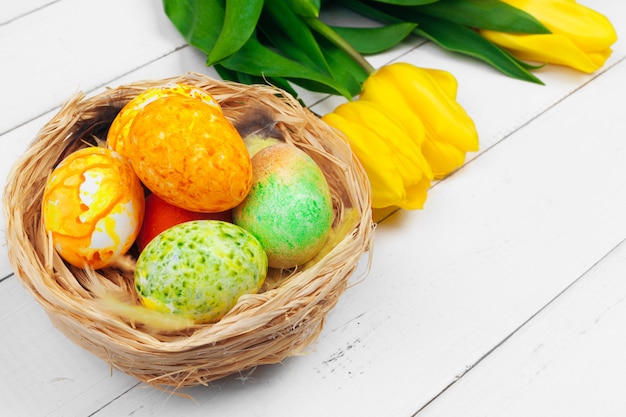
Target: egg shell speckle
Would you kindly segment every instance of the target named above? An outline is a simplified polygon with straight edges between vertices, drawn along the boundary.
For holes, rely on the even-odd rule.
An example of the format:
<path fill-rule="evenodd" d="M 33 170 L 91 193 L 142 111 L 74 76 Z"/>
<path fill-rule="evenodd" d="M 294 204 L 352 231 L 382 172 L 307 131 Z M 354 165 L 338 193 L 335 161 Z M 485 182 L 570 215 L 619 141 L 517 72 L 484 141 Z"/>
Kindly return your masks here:
<path fill-rule="evenodd" d="M 231 123 L 226 119 L 219 108 L 208 105 L 201 100 L 177 95 L 160 98 L 146 105 L 134 118 L 122 152 L 130 161 L 136 173 L 147 188 L 167 202 L 190 211 L 201 212 L 218 212 L 230 209 L 242 201 L 249 190 L 252 179 L 251 161 L 242 138 Z"/>
<path fill-rule="evenodd" d="M 258 292 L 264 282 L 268 268 L 266 255 L 260 243 L 248 232 L 233 224 L 216 220 L 199 220 L 179 224 L 162 232 L 149 243 L 138 258 L 135 274 L 135 286 L 145 306 L 161 311 L 188 316 L 200 323 L 213 322 L 219 320 L 234 306 L 241 295 Z"/>
<path fill-rule="evenodd" d="M 127 148 L 124 146 L 134 119 L 141 110 L 147 105 L 162 97 L 175 96 L 191 97 L 202 101 L 206 104 L 215 107 L 218 111 L 222 111 L 216 100 L 208 93 L 194 86 L 184 84 L 174 83 L 174 84 L 153 88 L 144 91 L 127 103 L 116 117 L 110 127 L 107 136 L 107 146 L 125 156 L 124 152 Z"/>
<path fill-rule="evenodd" d="M 314 160 L 303 151 L 290 144 L 280 143 L 262 149 L 252 158 L 253 174 L 253 182 L 250 192 L 244 201 L 232 211 L 234 222 L 252 233 L 261 243 L 267 252 L 270 267 L 279 268 L 290 268 L 304 263 L 317 254 L 327 239 L 333 221 L 333 209 L 329 186 L 323 173 Z"/>
<path fill-rule="evenodd" d="M 129 163 L 117 153 L 109 149 L 96 147 L 89 147 L 77 151 L 71 154 L 54 169 L 47 181 L 42 201 L 42 212 L 46 231 L 51 232 L 54 247 L 64 260 L 78 267 L 90 266 L 96 269 L 108 266 L 130 249 L 140 229 L 144 211 L 145 200 L 141 184 Z"/>

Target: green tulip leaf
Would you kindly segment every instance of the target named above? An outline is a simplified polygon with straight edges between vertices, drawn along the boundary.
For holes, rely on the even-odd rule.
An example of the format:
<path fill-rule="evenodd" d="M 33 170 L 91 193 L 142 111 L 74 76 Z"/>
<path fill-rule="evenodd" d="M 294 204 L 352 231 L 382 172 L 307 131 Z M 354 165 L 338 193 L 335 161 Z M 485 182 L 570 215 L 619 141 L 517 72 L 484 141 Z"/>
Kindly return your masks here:
<path fill-rule="evenodd" d="M 343 50 L 325 38 L 320 37 L 319 42 L 327 61 L 332 69 L 332 76 L 348 89 L 354 97 L 361 92 L 362 84 L 370 74 L 365 69 Z"/>
<path fill-rule="evenodd" d="M 321 4 L 320 0 L 287 0 L 282 2 L 298 15 L 305 17 L 318 17 L 320 12 Z"/>
<path fill-rule="evenodd" d="M 519 59 L 507 51 L 503 49 L 503 51 L 510 55 L 512 59 L 519 63 L 519 65 L 529 70 L 537 70 L 546 67 L 547 63 L 545 63 L 533 64 Z"/>
<path fill-rule="evenodd" d="M 176 28 L 190 45 L 195 47 L 207 54 L 209 54 L 218 38 L 224 21 L 225 11 L 222 0 L 163 0 L 163 4 L 165 13 Z"/>
<path fill-rule="evenodd" d="M 230 70 L 220 64 L 216 64 L 214 67 L 218 74 L 223 80 L 237 82 L 248 85 L 261 84 L 268 84 L 281 89 L 291 94 L 294 98 L 297 97 L 297 93 L 289 83 L 288 81 L 283 78 L 277 77 L 269 78 L 265 78 L 245 73 Z"/>
<path fill-rule="evenodd" d="M 300 47 L 290 38 L 284 35 L 284 33 L 275 25 L 263 25 L 261 28 L 261 32 L 268 44 L 282 55 L 286 57 L 310 68 L 314 68 L 321 70 L 318 64 L 304 49 Z M 327 63 L 321 51 L 319 52 L 324 60 L 323 72 L 328 75 L 331 73 Z"/>
<path fill-rule="evenodd" d="M 263 7 L 263 0 L 226 0 L 224 18 L 221 31 L 212 49 L 208 54 L 208 58 L 207 65 L 212 65 L 227 57 L 241 48 L 253 33 L 256 26 Z"/>
<path fill-rule="evenodd" d="M 224 67 L 220 64 L 215 64 L 213 67 L 221 78 L 226 81 L 232 81 L 237 82 L 238 80 L 238 73 L 235 71 L 233 71 Z"/>
<path fill-rule="evenodd" d="M 456 52 L 465 54 L 484 61 L 505 74 L 518 79 L 543 84 L 539 79 L 529 72 L 525 66 L 520 64 L 518 60 L 491 42 L 484 38 L 480 34 L 466 26 L 436 18 L 432 16 L 417 16 L 418 26 L 415 30 L 416 33 L 436 43 L 445 49 Z"/>
<path fill-rule="evenodd" d="M 483 61 L 507 75 L 517 79 L 543 84 L 544 83 L 528 71 L 533 68 L 517 59 L 501 48 L 482 37 L 475 31 L 466 26 L 434 17 L 413 12 L 408 16 L 409 8 L 393 8 L 377 5 L 373 2 L 366 3 L 356 0 L 339 0 L 340 4 L 364 16 L 386 23 L 397 23 L 405 20 L 417 22 L 419 26 L 413 30 L 414 34 L 429 39 L 445 49 L 455 52 L 464 54 Z"/>
<path fill-rule="evenodd" d="M 316 70 L 285 57 L 273 51 L 259 42 L 255 37 L 251 37 L 241 49 L 226 59 L 220 62 L 224 67 L 233 71 L 241 72 L 265 78 L 280 77 L 288 79 L 296 84 L 305 83 L 316 88 L 312 91 L 341 95 L 350 99 L 352 96 L 348 90 L 337 81 L 331 77 Z"/>
<path fill-rule="evenodd" d="M 265 5 L 266 13 L 262 21 L 261 30 L 277 47 L 287 55 L 307 65 L 312 65 L 318 70 L 330 76 L 330 69 L 318 44 L 307 23 L 291 9 L 285 1 L 281 0 L 266 0 Z"/>
<path fill-rule="evenodd" d="M 391 4 L 401 6 L 417 6 L 429 4 L 437 2 L 441 0 L 374 0 L 372 1 L 380 3 Z"/>
<path fill-rule="evenodd" d="M 279 77 L 272 77 L 268 78 L 261 78 L 257 79 L 256 84 L 268 84 L 284 90 L 295 98 L 298 98 L 298 94 L 291 84 L 285 78 Z"/>
<path fill-rule="evenodd" d="M 550 30 L 538 21 L 535 17 L 528 13 L 499 0 L 441 0 L 435 3 L 414 8 L 415 11 L 437 17 L 449 21 L 465 25 L 473 28 L 486 29 L 503 32 L 537 34 L 550 34 Z"/>
<path fill-rule="evenodd" d="M 374 0 L 367 2 L 359 0 L 335 0 L 341 5 L 351 11 L 379 22 L 386 23 L 401 23 L 403 20 L 385 13 L 377 9 L 376 6 L 382 6 Z"/>
<path fill-rule="evenodd" d="M 418 24 L 407 22 L 401 22 L 380 27 L 372 28 L 339 27 L 333 26 L 334 31 L 342 37 L 360 53 L 365 54 L 374 54 L 382 52 L 396 45 L 407 37 Z"/>

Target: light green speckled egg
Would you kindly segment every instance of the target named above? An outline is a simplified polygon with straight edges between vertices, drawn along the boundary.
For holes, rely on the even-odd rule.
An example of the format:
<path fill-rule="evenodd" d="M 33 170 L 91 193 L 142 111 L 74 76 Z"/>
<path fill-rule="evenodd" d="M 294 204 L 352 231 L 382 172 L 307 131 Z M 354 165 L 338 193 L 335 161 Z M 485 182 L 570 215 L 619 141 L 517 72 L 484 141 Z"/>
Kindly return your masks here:
<path fill-rule="evenodd" d="M 307 262 L 319 252 L 326 241 L 331 229 L 333 218 L 333 207 L 330 189 L 323 172 L 313 159 L 303 151 L 293 145 L 285 143 L 279 143 L 264 148 L 256 153 L 252 159 L 253 177 L 252 188 L 243 202 L 233 209 L 233 222 L 247 230 L 261 242 L 267 254 L 270 268 L 290 268 Z"/>
<path fill-rule="evenodd" d="M 265 279 L 268 266 L 267 257 L 260 243 L 249 232 L 231 223 L 213 220 L 200 220 L 183 223 L 166 230 L 153 239 L 145 248 L 138 258 L 135 273 L 135 285 L 144 305 L 155 310 L 188 316 L 200 323 L 214 322 L 220 319 L 234 306 L 241 295 L 258 292 Z"/>

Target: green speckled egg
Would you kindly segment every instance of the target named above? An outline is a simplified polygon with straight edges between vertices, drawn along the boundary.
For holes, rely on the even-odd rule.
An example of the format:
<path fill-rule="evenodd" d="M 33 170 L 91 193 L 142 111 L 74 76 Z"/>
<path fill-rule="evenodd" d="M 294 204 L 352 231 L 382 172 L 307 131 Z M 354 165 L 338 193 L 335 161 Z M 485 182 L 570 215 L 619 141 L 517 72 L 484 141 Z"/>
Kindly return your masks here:
<path fill-rule="evenodd" d="M 215 220 L 199 220 L 179 224 L 164 231 L 156 237 L 147 245 L 138 258 L 134 277 L 136 289 L 145 306 L 156 310 L 189 316 L 199 323 L 213 322 L 220 319 L 234 306 L 241 295 L 258 292 L 266 277 L 268 265 L 265 252 L 258 240 L 247 231 L 233 224 Z"/>
<path fill-rule="evenodd" d="M 252 188 L 244 201 L 233 210 L 233 221 L 256 237 L 265 249 L 270 267 L 279 268 L 289 268 L 305 263 L 318 253 L 326 241 L 331 228 L 333 217 L 333 210 L 330 190 L 324 174 L 314 160 L 303 151 L 290 144 L 282 143 L 263 148 L 252 157 L 253 179 Z"/>

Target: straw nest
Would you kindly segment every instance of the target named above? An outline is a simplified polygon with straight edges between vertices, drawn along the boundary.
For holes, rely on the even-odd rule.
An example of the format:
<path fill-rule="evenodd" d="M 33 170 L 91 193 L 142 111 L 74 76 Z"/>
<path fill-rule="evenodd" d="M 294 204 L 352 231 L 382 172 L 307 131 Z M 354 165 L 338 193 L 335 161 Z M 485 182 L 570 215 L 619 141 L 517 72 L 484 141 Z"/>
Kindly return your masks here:
<path fill-rule="evenodd" d="M 273 87 L 243 85 L 218 81 L 198 74 L 187 74 L 180 77 L 124 85 L 89 98 L 80 93 L 69 101 L 51 121 L 44 126 L 27 152 L 18 160 L 8 178 L 4 199 L 9 257 L 15 272 L 23 284 L 44 308 L 55 326 L 70 339 L 122 371 L 154 386 L 182 387 L 203 384 L 259 365 L 277 363 L 289 356 L 301 354 L 306 346 L 315 341 L 323 326 L 326 314 L 335 306 L 362 254 L 371 248 L 373 228 L 370 203 L 370 188 L 364 171 L 345 140 L 287 94 Z M 109 125 L 124 104 L 144 90 L 173 82 L 184 82 L 204 89 L 219 101 L 227 118 L 237 126 L 249 115 L 249 109 L 262 107 L 269 111 L 276 123 L 273 127 L 289 142 L 306 151 L 321 167 L 330 185 L 335 215 L 332 238 L 319 258 L 293 270 L 271 270 L 261 293 L 241 296 L 234 308 L 218 323 L 179 327 L 136 312 L 140 307 L 133 283 L 133 257 L 129 255 L 127 267 L 121 265 L 96 271 L 76 268 L 64 263 L 54 250 L 42 224 L 41 202 L 46 179 L 58 162 L 71 152 L 99 138 L 104 140 Z"/>

